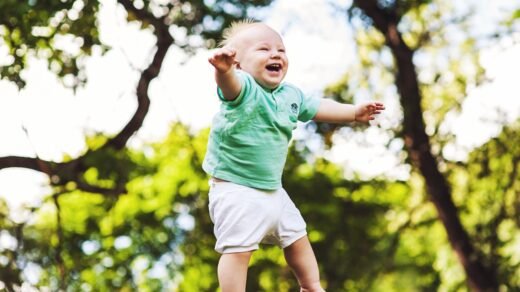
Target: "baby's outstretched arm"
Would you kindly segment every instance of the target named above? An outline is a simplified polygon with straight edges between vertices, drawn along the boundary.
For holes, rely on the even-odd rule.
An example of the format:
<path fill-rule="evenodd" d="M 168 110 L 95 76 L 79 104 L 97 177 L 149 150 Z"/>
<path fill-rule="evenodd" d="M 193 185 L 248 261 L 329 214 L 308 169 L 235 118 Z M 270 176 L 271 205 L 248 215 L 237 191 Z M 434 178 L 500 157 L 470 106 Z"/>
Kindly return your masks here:
<path fill-rule="evenodd" d="M 220 88 L 225 99 L 229 100 L 233 100 L 239 95 L 241 88 L 241 84 L 235 73 L 234 65 L 236 64 L 235 57 L 237 51 L 232 48 L 224 47 L 216 50 L 213 55 L 208 58 L 208 61 L 214 66 L 215 70 L 215 76 L 216 82 L 219 88 Z"/>
<path fill-rule="evenodd" d="M 378 102 L 367 102 L 355 105 L 347 104 L 343 104 L 330 99 L 323 99 L 321 102 L 314 120 L 321 122 L 338 123 L 346 123 L 355 121 L 362 122 L 367 122 L 375 119 L 374 115 L 381 113 L 381 111 L 385 109 L 383 104 Z"/>

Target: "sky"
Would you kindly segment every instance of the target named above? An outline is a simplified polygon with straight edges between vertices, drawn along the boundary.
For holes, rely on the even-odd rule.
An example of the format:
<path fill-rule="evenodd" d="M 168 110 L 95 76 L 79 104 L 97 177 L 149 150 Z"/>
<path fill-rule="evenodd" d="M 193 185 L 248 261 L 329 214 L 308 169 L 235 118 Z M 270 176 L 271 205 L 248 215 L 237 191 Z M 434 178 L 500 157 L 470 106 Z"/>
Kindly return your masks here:
<path fill-rule="evenodd" d="M 127 24 L 122 10 L 111 1 L 105 0 L 100 13 L 100 26 L 101 40 L 113 49 L 102 57 L 98 51 L 86 64 L 88 83 L 75 94 L 64 86 L 47 70 L 44 62 L 34 59 L 24 74 L 28 86 L 20 91 L 7 81 L 0 81 L 0 137 L 9 137 L 0 143 L 0 155 L 38 156 L 44 159 L 60 161 L 64 155 L 76 157 L 85 150 L 85 135 L 97 132 L 115 134 L 125 125 L 136 109 L 134 91 L 139 75 L 135 68 L 142 68 L 148 64 L 154 40 L 150 33 L 140 31 L 136 24 Z M 350 30 L 343 16 L 333 16 L 325 0 L 277 0 L 264 20 L 283 35 L 290 61 L 290 65 L 286 81 L 296 84 L 307 94 L 318 95 L 321 89 L 339 78 L 347 69 L 355 54 Z M 160 139 L 168 132 L 171 122 L 179 120 L 189 124 L 195 130 L 208 127 L 218 107 L 212 69 L 207 61 L 210 52 L 202 50 L 189 59 L 181 50 L 172 47 L 169 51 L 160 75 L 150 86 L 151 107 L 143 126 L 129 142 L 132 147 Z M 484 121 L 495 117 L 490 109 L 503 109 L 507 120 L 512 121 L 520 116 L 520 99 L 514 86 L 520 75 L 520 46 L 499 46 L 488 49 L 482 56 L 482 61 L 493 81 L 481 87 L 469 90 L 461 115 L 448 117 L 448 121 L 459 142 L 446 154 L 461 159 L 468 150 L 481 144 L 500 131 L 500 127 Z M 394 168 L 399 162 L 391 155 L 387 155 L 376 127 L 368 130 L 367 136 L 374 146 L 363 150 L 351 142 L 336 138 L 337 145 L 326 155 L 337 162 L 370 175 L 376 175 Z M 24 216 L 21 208 L 23 204 L 38 205 L 43 195 L 49 192 L 47 185 L 48 178 L 40 173 L 24 169 L 8 169 L 0 171 L 0 197 L 6 197 L 12 208 L 20 210 L 15 216 Z M 502 8 L 493 6 L 482 10 L 482 19 L 492 19 L 495 14 L 503 13 Z M 387 114 L 396 114 L 399 110 L 399 104 L 387 104 Z M 378 169 L 368 167 L 367 160 L 377 159 Z M 339 1 L 340 5 L 347 5 L 350 1 Z M 488 1 L 475 1 L 486 6 Z"/>

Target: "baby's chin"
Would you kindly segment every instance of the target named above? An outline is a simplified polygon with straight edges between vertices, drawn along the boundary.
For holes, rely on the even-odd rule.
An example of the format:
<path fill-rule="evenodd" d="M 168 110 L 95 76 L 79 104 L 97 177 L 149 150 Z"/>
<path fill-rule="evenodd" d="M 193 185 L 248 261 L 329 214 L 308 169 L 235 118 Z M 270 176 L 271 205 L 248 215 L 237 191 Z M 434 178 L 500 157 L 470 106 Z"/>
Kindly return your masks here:
<path fill-rule="evenodd" d="M 257 82 L 259 84 L 263 87 L 269 89 L 275 89 L 282 83 L 283 79 L 284 78 L 272 80 L 268 80 L 257 78 L 259 79 L 254 78 Z"/>
<path fill-rule="evenodd" d="M 281 83 L 281 81 L 279 82 L 274 83 L 272 82 L 258 82 L 262 87 L 272 90 L 277 88 Z"/>

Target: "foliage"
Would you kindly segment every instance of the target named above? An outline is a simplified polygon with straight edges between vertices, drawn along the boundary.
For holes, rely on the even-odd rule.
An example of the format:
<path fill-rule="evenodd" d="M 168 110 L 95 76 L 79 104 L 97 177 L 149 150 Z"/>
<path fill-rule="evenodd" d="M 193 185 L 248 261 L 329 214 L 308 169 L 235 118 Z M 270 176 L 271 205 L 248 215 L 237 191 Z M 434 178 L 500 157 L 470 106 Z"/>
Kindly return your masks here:
<path fill-rule="evenodd" d="M 465 282 L 476 290 L 489 288 L 493 291 L 498 288 L 495 281 L 497 274 L 502 287 L 516 287 L 500 272 L 505 270 L 499 267 L 505 260 L 492 251 L 497 242 L 494 232 L 499 222 L 487 221 L 483 224 L 489 233 L 484 236 L 473 229 L 482 231 L 483 226 L 474 225 L 480 208 L 485 208 L 480 196 L 471 216 L 463 212 L 460 224 L 457 206 L 464 212 L 471 193 L 463 187 L 482 189 L 478 182 L 467 177 L 470 173 L 455 166 L 443 155 L 447 145 L 455 143 L 450 121 L 459 114 L 469 88 L 480 86 L 487 76 L 479 62 L 479 55 L 483 44 L 489 41 L 473 27 L 473 8 L 469 6 L 463 8 L 449 1 L 355 1 L 350 11 L 351 23 L 356 32 L 356 43 L 359 56 L 343 78 L 326 91 L 327 95 L 340 100 L 363 100 L 369 97 L 393 103 L 398 99 L 403 113 L 396 114 L 393 121 L 383 121 L 380 127 L 387 132 L 388 144 L 404 144 L 406 153 L 404 163 L 412 165 L 412 178 L 417 173 L 423 177 L 426 190 L 422 190 L 434 203 L 448 233 L 451 245 L 458 256 L 466 274 L 461 273 L 460 268 L 450 255 L 435 254 L 435 265 L 439 272 L 440 283 L 439 288 L 445 290 L 465 289 Z M 498 197 L 507 190 L 506 184 L 492 184 Z M 466 177 L 465 182 L 472 185 L 462 185 L 450 175 L 458 173 L 457 178 Z M 342 134 L 341 132 L 325 133 L 326 142 L 329 136 Z M 505 172 L 509 178 L 516 176 L 516 172 Z M 497 25 L 496 31 L 500 33 L 504 28 Z M 499 221 L 499 215 L 487 216 Z M 439 248 L 444 245 L 444 251 L 447 244 L 440 242 Z M 469 270 L 481 275 L 476 277 Z M 515 274 L 508 272 L 509 277 Z M 446 177 L 450 183 L 446 185 Z M 452 195 L 455 201 L 453 206 Z"/>
<path fill-rule="evenodd" d="M 97 14 L 103 1 L 73 0 L 34 0 L 24 1 L 8 0 L 0 2 L 0 47 L 7 48 L 7 63 L 1 63 L 0 76 L 14 82 L 21 88 L 25 85 L 22 73 L 31 57 L 45 59 L 50 69 L 60 77 L 68 77 L 73 81 L 72 86 L 77 87 L 86 81 L 84 71 L 85 58 L 91 55 L 96 48 L 104 52 L 109 48 L 100 42 Z M 247 16 L 251 7 L 261 7 L 269 4 L 272 0 L 257 0 L 248 2 L 215 0 L 216 1 L 179 1 L 169 2 L 153 0 L 136 1 L 130 0 L 118 0 L 122 4 L 136 7 L 127 11 L 127 21 L 138 22 L 143 29 L 152 29 L 150 22 L 156 20 L 169 27 L 175 36 L 175 45 L 189 52 L 200 47 L 211 47 L 215 46 L 223 28 L 228 26 L 231 21 Z M 71 43 L 73 48 L 62 45 L 65 41 Z"/>
<path fill-rule="evenodd" d="M 96 14 L 99 9 L 99 1 L 18 1 L 11 0 L 0 2 L 0 34 L 2 41 L 0 46 L 8 48 L 9 63 L 3 64 L 0 76 L 14 82 L 22 88 L 25 83 L 21 76 L 22 72 L 31 56 L 35 56 L 47 59 L 50 69 L 62 77 L 68 75 L 77 77 L 81 62 L 76 59 L 91 53 L 94 46 L 100 46 L 99 34 L 96 25 Z M 64 39 L 70 39 L 80 50 L 74 54 L 59 46 L 59 42 Z M 78 81 L 84 81 L 80 75 Z"/>
<path fill-rule="evenodd" d="M 133 151 L 127 155 L 133 163 L 127 193 L 119 197 L 110 197 L 74 191 L 61 190 L 34 210 L 33 219 L 22 226 L 2 220 L 2 228 L 14 237 L 16 228 L 23 230 L 8 265 L 0 264 L 0 268 L 9 270 L 11 274 L 2 274 L 0 281 L 7 283 L 21 283 L 20 270 L 24 267 L 31 266 L 39 271 L 39 282 L 34 285 L 41 288 L 95 291 L 122 290 L 155 291 L 179 286 L 179 291 L 213 291 L 217 289 L 216 271 L 218 255 L 213 249 L 215 242 L 207 209 L 207 177 L 201 170 L 201 159 L 204 155 L 208 131 L 192 136 L 183 125 L 174 125 L 170 134 L 164 141 L 144 148 L 145 154 Z M 419 289 L 435 287 L 439 280 L 432 268 L 439 229 L 432 234 L 432 210 L 410 193 L 410 187 L 401 182 L 344 180 L 338 167 L 322 159 L 310 164 L 292 147 L 284 180 L 286 188 L 308 222 L 309 234 L 324 275 L 323 281 L 330 291 L 362 291 L 368 289 L 379 290 L 391 283 Z M 253 257 L 249 274 L 248 291 L 293 291 L 298 287 L 294 277 L 285 262 L 280 248 L 263 246 Z M 407 273 L 411 278 L 400 278 L 401 273 Z M 411 216 L 407 210 L 412 207 L 416 210 Z M 192 218 L 196 225 L 190 226 Z"/>
<path fill-rule="evenodd" d="M 87 291 L 216 291 L 218 287 L 216 272 L 218 255 L 214 250 L 213 227 L 207 212 L 207 176 L 200 170 L 208 135 L 208 130 L 193 134 L 183 125 L 173 124 L 169 135 L 162 141 L 136 149 L 101 147 L 109 138 L 101 136 L 91 137 L 79 179 L 72 179 L 64 185 L 57 185 L 41 205 L 28 210 L 30 220 L 21 222 L 13 219 L 5 202 L 0 201 L 0 284 L 11 290 L 30 281 L 28 271 L 37 275 L 32 285 L 42 290 Z M 434 208 L 427 198 L 423 177 L 413 170 L 408 181 L 395 181 L 384 176 L 368 181 L 355 177 L 346 179 L 340 167 L 307 151 L 299 152 L 294 145 L 290 150 L 284 177 L 284 186 L 307 220 L 309 236 L 319 262 L 324 286 L 331 291 L 466 291 L 464 272 L 455 256 Z M 478 63 L 478 40 L 470 35 L 465 15 L 458 17 L 447 1 L 379 1 L 384 9 L 399 5 L 400 30 L 407 45 L 414 48 L 426 128 L 444 175 L 448 178 L 462 220 L 479 252 L 478 258 L 495 270 L 503 291 L 520 291 L 520 203 L 518 173 L 520 158 L 519 124 L 505 127 L 500 135 L 472 152 L 466 162 L 453 162 L 443 156 L 445 145 L 454 141 L 445 121 L 445 116 L 457 114 L 469 86 L 478 86 L 486 76 Z M 11 57 L 8 66 L 2 67 L 1 76 L 23 86 L 22 72 L 31 54 L 44 58 L 59 76 L 75 75 L 81 84 L 81 58 L 90 54 L 95 46 L 103 46 L 99 41 L 96 21 L 97 1 L 9 1 L 0 2 L 0 33 Z M 241 1 L 178 1 L 174 4 L 157 1 L 134 1 L 141 3 L 139 9 L 128 12 L 128 21 L 138 21 L 143 29 L 153 30 L 153 25 L 139 14 L 144 11 L 153 13 L 180 36 L 174 43 L 188 51 L 198 46 L 213 46 L 222 28 L 249 10 Z M 367 22 L 352 21 L 356 34 L 358 61 L 345 77 L 325 91 L 327 96 L 348 102 L 361 100 L 369 96 L 386 101 L 396 98 L 397 90 L 392 84 L 398 71 L 383 36 Z M 298 286 L 279 248 L 264 246 L 254 254 L 249 272 L 248 291 L 295 291 Z M 396 114 L 397 120 L 381 124 L 381 130 L 387 132 L 388 144 L 403 138 L 401 116 Z M 80 46 L 80 51 L 71 55 L 55 46 L 58 37 L 72 37 Z M 100 194 L 78 189 L 78 182 L 105 189 L 123 186 L 124 194 Z M 327 125 L 320 125 L 319 131 L 329 135 L 325 140 L 332 146 L 332 136 L 341 134 Z M 450 36 L 455 32 L 466 37 L 454 41 Z M 249 1 L 254 5 L 264 5 L 270 1 Z M 399 152 L 404 164 L 409 162 L 409 157 Z M 351 17 L 363 17 L 353 9 Z M 510 23 L 519 18 L 516 10 Z"/>
<path fill-rule="evenodd" d="M 47 287 L 54 291 L 61 288 L 72 291 L 103 291 L 124 290 L 155 291 L 174 286 L 179 279 L 179 266 L 182 262 L 181 246 L 188 230 L 192 228 L 190 210 L 202 200 L 207 191 L 207 180 L 201 170 L 199 161 L 205 145 L 196 141 L 206 137 L 192 138 L 185 126 L 173 125 L 170 136 L 159 144 L 148 146 L 147 155 L 131 151 L 128 157 L 133 163 L 133 167 L 126 166 L 131 175 L 127 187 L 129 192 L 116 198 L 70 190 L 58 190 L 34 211 L 32 222 L 20 227 L 24 231 L 16 247 L 16 258 L 9 262 L 12 275 L 2 273 L 0 280 L 7 285 L 20 282 L 18 271 L 19 266 L 35 265 L 39 271 L 40 279 L 36 286 L 42 288 Z M 92 172 L 86 172 L 90 180 L 113 181 L 114 177 L 99 178 L 90 174 L 103 167 L 104 159 L 92 164 Z M 2 229 L 12 230 L 14 226 L 2 221 Z"/>
<path fill-rule="evenodd" d="M 520 161 L 520 120 L 514 124 L 504 128 L 501 134 L 470 154 L 467 164 L 454 167 L 450 175 L 454 184 L 458 190 L 458 199 L 463 207 L 463 217 L 471 229 L 475 242 L 483 252 L 482 256 L 485 261 L 496 268 L 501 284 L 510 291 L 520 290 L 520 251 L 519 247 L 520 239 L 520 183 L 519 179 Z"/>
<path fill-rule="evenodd" d="M 21 236 L 21 226 L 19 226 L 9 218 L 9 209 L 6 202 L 0 198 L 0 237 L 3 241 L 0 247 L 0 282 L 5 287 L 12 287 L 12 286 L 22 282 L 21 275 L 22 269 L 17 262 L 17 252 L 16 254 L 17 245 Z M 10 244 L 6 243 L 7 240 Z"/>
<path fill-rule="evenodd" d="M 156 290 L 160 287 L 172 287 L 178 279 L 174 269 L 165 268 L 179 265 L 178 244 L 182 242 L 186 227 L 179 226 L 180 222 L 190 220 L 189 207 L 197 202 L 197 197 L 207 186 L 195 178 L 203 175 L 199 167 L 192 166 L 194 154 L 191 146 L 183 143 L 190 140 L 185 127 L 173 126 L 171 142 L 183 148 L 169 148 L 172 154 L 155 161 L 144 153 L 130 150 L 125 147 L 129 137 L 140 128 L 149 106 L 148 85 L 157 76 L 169 46 L 174 45 L 190 53 L 199 47 L 213 47 L 223 28 L 232 21 L 248 16 L 251 8 L 268 5 L 271 0 L 239 1 L 177 1 L 173 2 L 118 0 L 119 7 L 126 11 L 127 20 L 154 34 L 157 41 L 152 63 L 142 73 L 136 89 L 138 107 L 134 116 L 116 137 L 97 136 L 90 139 L 85 155 L 75 158 L 65 157 L 62 163 L 33 158 L 13 156 L 1 157 L 0 169 L 11 167 L 25 167 L 48 174 L 54 191 L 42 205 L 32 210 L 31 223 L 21 224 L 9 221 L 7 215 L 1 223 L 6 238 L 13 238 L 14 246 L 8 257 L 2 258 L 2 269 L 10 271 L 2 274 L 1 284 L 7 285 L 9 290 L 23 282 L 20 272 L 30 266 L 39 276 L 37 285 L 55 290 L 61 289 L 80 290 Z M 0 46 L 6 54 L 0 77 L 14 82 L 19 87 L 24 87 L 23 72 L 33 57 L 45 60 L 51 70 L 64 80 L 74 80 L 66 84 L 75 87 L 85 82 L 82 66 L 95 49 L 108 50 L 99 38 L 97 13 L 103 3 L 98 1 L 78 0 L 36 0 L 32 1 L 3 1 L 0 5 Z M 8 210 L 2 206 L 2 214 L 10 214 Z M 64 42 L 74 47 L 63 47 Z"/>

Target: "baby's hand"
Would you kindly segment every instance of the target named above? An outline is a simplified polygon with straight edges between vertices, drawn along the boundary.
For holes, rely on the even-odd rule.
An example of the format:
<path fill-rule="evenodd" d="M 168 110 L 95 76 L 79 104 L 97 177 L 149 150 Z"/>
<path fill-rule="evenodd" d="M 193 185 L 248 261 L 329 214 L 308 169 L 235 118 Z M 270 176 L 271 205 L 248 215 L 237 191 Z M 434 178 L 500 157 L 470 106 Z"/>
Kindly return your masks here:
<path fill-rule="evenodd" d="M 381 113 L 381 111 L 385 109 L 384 105 L 382 103 L 376 102 L 368 102 L 357 105 L 356 104 L 355 117 L 355 121 L 363 122 L 367 122 L 375 119 L 374 115 Z"/>
<path fill-rule="evenodd" d="M 224 73 L 229 71 L 233 66 L 233 65 L 237 63 L 235 59 L 234 58 L 236 54 L 236 50 L 232 48 L 228 47 L 224 47 L 216 50 L 213 54 L 208 60 L 215 68 L 218 72 Z"/>

